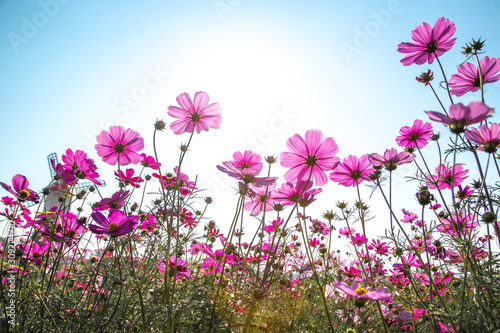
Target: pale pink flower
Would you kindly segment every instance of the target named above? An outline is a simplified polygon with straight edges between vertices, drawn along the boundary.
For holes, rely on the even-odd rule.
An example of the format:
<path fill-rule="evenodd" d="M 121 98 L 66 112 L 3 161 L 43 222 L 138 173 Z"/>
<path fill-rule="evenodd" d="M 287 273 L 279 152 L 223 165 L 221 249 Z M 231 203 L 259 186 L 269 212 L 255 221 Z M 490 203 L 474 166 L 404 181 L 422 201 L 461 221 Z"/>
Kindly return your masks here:
<path fill-rule="evenodd" d="M 392 148 L 386 150 L 383 156 L 375 153 L 371 154 L 368 154 L 368 158 L 371 163 L 376 167 L 380 167 L 385 166 L 386 170 L 391 171 L 396 170 L 397 166 L 402 164 L 409 163 L 413 160 L 415 156 L 407 152 L 402 152 L 398 153 L 396 149 Z"/>
<path fill-rule="evenodd" d="M 458 186 L 468 177 L 467 174 L 469 170 L 464 170 L 462 164 L 457 164 L 451 167 L 449 167 L 443 164 L 439 164 L 435 169 L 436 173 L 435 175 L 430 175 L 427 179 L 429 189 L 436 189 L 436 185 L 440 189 L 450 189 Z"/>
<path fill-rule="evenodd" d="M 348 157 L 344 158 L 343 162 L 338 164 L 337 166 L 330 175 L 330 180 L 337 182 L 341 185 L 347 186 L 355 186 L 359 184 L 365 180 L 370 180 L 370 175 L 375 171 L 368 160 L 368 155 L 363 155 L 359 158 L 353 155 L 349 155 Z"/>
<path fill-rule="evenodd" d="M 360 285 L 354 282 L 350 288 L 347 284 L 345 284 L 337 281 L 333 284 L 336 290 L 352 297 L 355 299 L 355 304 L 359 307 L 363 307 L 367 301 L 387 301 L 391 300 L 392 294 L 386 292 L 388 288 L 382 288 L 376 291 L 372 291 L 370 287 L 365 288 Z"/>
<path fill-rule="evenodd" d="M 242 181 L 246 184 L 251 184 L 256 187 L 267 186 L 275 183 L 277 177 L 257 177 L 258 173 L 259 173 L 257 169 L 247 168 L 240 170 L 230 162 L 223 162 L 221 166 L 217 165 L 217 168 L 221 171 L 228 174 L 230 176 Z"/>
<path fill-rule="evenodd" d="M 252 189 L 255 194 L 255 197 L 249 198 L 247 202 L 245 202 L 244 207 L 245 210 L 250 211 L 252 216 L 257 216 L 264 211 L 265 206 L 265 211 L 269 211 L 273 210 L 273 207 L 275 203 L 273 195 L 275 184 L 273 184 L 267 187 L 253 187 Z"/>
<path fill-rule="evenodd" d="M 451 132 L 457 134 L 463 133 L 469 125 L 483 121 L 489 117 L 494 113 L 494 109 L 487 106 L 481 102 L 471 102 L 468 106 L 464 106 L 462 103 L 452 104 L 449 110 L 449 115 L 444 114 L 434 111 L 425 111 L 431 120 L 443 123 L 448 127 L 449 127 Z"/>
<path fill-rule="evenodd" d="M 195 128 L 197 133 L 203 131 L 208 131 L 210 127 L 215 129 L 219 128 L 222 121 L 221 112 L 219 103 L 208 104 L 209 99 L 209 95 L 203 92 L 197 92 L 196 91 L 193 102 L 187 93 L 180 94 L 176 99 L 180 106 L 169 106 L 168 110 L 168 114 L 173 117 L 178 119 L 171 124 L 170 127 L 174 132 L 175 134 L 192 133 Z"/>
<path fill-rule="evenodd" d="M 488 126 L 484 125 L 479 126 L 478 129 L 473 128 L 469 128 L 465 133 L 466 138 L 471 141 L 475 143 L 480 146 L 476 150 L 484 151 L 488 153 L 495 153 L 500 145 L 500 124 L 496 123 L 493 123 Z"/>

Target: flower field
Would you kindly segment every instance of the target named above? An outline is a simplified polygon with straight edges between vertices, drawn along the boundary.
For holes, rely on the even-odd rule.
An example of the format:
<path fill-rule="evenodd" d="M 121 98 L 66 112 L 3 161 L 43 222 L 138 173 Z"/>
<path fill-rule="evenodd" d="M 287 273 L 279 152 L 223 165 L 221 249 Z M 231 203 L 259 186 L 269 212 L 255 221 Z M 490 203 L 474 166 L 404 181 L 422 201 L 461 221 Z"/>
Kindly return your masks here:
<path fill-rule="evenodd" d="M 232 220 L 221 226 L 209 208 L 218 202 L 204 193 L 203 180 L 184 171 L 186 164 L 198 162 L 190 153 L 190 146 L 202 131 L 215 131 L 223 125 L 223 101 L 213 102 L 206 92 L 181 93 L 168 109 L 169 119 L 153 122 L 153 147 L 145 147 L 143 134 L 116 124 L 98 134 L 95 148 L 102 161 L 93 161 L 86 151 L 67 149 L 59 162 L 51 160 L 53 179 L 41 192 L 33 189 L 24 174 L 2 180 L 1 214 L 6 227 L 1 249 L 0 332 L 422 332 L 500 332 L 500 225 L 498 219 L 500 204 L 500 125 L 490 121 L 495 109 L 484 99 L 483 86 L 500 81 L 500 59 L 484 55 L 485 41 L 473 39 L 462 48 L 464 61 L 453 75 L 444 72 L 441 60 L 446 53 L 455 48 L 455 22 L 442 17 L 433 24 L 423 23 L 410 32 L 412 41 L 398 45 L 404 66 L 429 66 L 415 80 L 437 98 L 435 105 L 415 117 L 414 122 L 400 129 L 393 146 L 383 152 L 340 156 L 336 140 L 318 129 L 307 129 L 288 138 L 285 151 L 264 157 L 250 150 L 236 152 L 216 167 L 233 182 L 226 190 L 235 192 Z M 394 206 L 393 174 L 401 171 L 400 165 L 412 165 L 417 172 L 405 175 L 415 192 L 410 204 L 418 203 L 419 210 Z M 339 184 L 353 201 L 338 201 L 318 215 L 315 201 L 331 183 Z M 183 138 L 178 157 L 160 162 L 156 145 L 168 130 Z M 374 217 L 370 209 L 371 196 L 382 198 L 388 227 L 378 236 L 368 233 L 366 227 Z M 114 176 L 116 192 L 107 198 L 99 193 L 103 176 Z M 479 90 L 482 100 L 462 104 L 459 97 Z M 105 163 L 116 169 L 113 175 L 102 175 L 98 166 Z M 343 251 L 332 249 L 339 239 L 350 245 Z M 438 155 L 426 159 L 425 150 L 434 145 Z M 284 177 L 275 177 L 277 167 L 284 170 Z"/>

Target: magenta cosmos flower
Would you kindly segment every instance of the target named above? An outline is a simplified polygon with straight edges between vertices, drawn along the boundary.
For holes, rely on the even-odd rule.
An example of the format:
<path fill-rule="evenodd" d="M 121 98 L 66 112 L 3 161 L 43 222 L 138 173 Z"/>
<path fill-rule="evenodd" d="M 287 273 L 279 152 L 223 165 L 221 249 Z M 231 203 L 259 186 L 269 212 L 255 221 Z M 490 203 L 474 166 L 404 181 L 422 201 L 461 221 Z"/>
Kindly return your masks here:
<path fill-rule="evenodd" d="M 25 176 L 17 174 L 12 178 L 12 187 L 6 184 L 7 183 L 0 182 L 0 185 L 7 191 L 16 197 L 19 202 L 30 201 L 37 203 L 39 202 L 39 195 L 34 191 L 28 188 L 29 182 Z"/>
<path fill-rule="evenodd" d="M 484 121 L 494 113 L 494 109 L 487 106 L 481 102 L 472 102 L 467 106 L 465 106 L 461 103 L 451 105 L 449 111 L 449 116 L 435 111 L 425 111 L 431 120 L 443 123 L 448 127 L 449 127 L 451 132 L 456 134 L 463 133 L 468 125 Z"/>
<path fill-rule="evenodd" d="M 406 148 L 418 148 L 420 149 L 427 145 L 428 141 L 433 135 L 433 126 L 429 123 L 424 124 L 422 120 L 416 119 L 411 127 L 407 126 L 402 127 L 399 132 L 401 135 L 396 138 L 396 143 L 400 146 Z"/>
<path fill-rule="evenodd" d="M 175 106 L 169 106 L 168 110 L 168 114 L 173 117 L 178 119 L 171 124 L 170 127 L 174 132 L 176 134 L 181 134 L 187 132 L 191 134 L 195 128 L 197 133 L 203 131 L 208 131 L 209 128 L 219 128 L 222 121 L 221 112 L 219 103 L 213 103 L 208 106 L 209 95 L 203 92 L 195 92 L 194 100 L 193 102 L 187 93 L 180 94 L 176 99 L 180 106 L 180 108 Z"/>
<path fill-rule="evenodd" d="M 144 181 L 140 176 L 134 177 L 134 169 L 130 168 L 127 168 L 125 173 L 124 174 L 122 170 L 116 171 L 115 171 L 114 175 L 118 178 L 116 179 L 120 181 L 126 186 L 130 185 L 136 188 L 140 187 L 139 183 L 144 182 Z"/>
<path fill-rule="evenodd" d="M 96 172 L 96 168 L 93 159 L 87 158 L 87 154 L 83 151 L 77 149 L 75 153 L 71 149 L 67 149 L 65 155 L 62 155 L 62 160 L 65 164 L 62 167 L 68 171 L 72 171 L 77 179 L 87 179 L 98 185 L 102 185 L 97 179 L 100 175 Z M 72 180 L 68 173 L 63 171 L 55 165 L 55 160 L 50 160 L 56 172 L 62 179 L 72 185 L 75 179 Z"/>
<path fill-rule="evenodd" d="M 329 137 L 324 140 L 320 130 L 308 130 L 305 134 L 305 141 L 300 135 L 296 134 L 287 140 L 287 148 L 292 152 L 283 152 L 280 154 L 282 167 L 290 168 L 284 175 L 285 180 L 294 183 L 301 181 L 314 181 L 317 186 L 325 185 L 328 180 L 326 172 L 332 170 L 340 160 L 336 155 L 338 151 L 338 147 L 333 138 Z"/>
<path fill-rule="evenodd" d="M 95 147 L 99 156 L 102 157 L 103 161 L 111 165 L 115 165 L 119 160 L 119 165 L 137 164 L 142 161 L 142 156 L 137 153 L 144 148 L 144 141 L 142 137 L 140 137 L 139 133 L 131 129 L 125 129 L 121 126 L 113 126 L 107 131 L 102 131 L 97 137 L 97 143 Z"/>
<path fill-rule="evenodd" d="M 474 92 L 480 90 L 480 82 L 479 71 L 473 63 L 465 63 L 460 65 L 457 73 L 451 76 L 449 83 L 451 89 L 450 93 L 459 97 L 470 91 Z M 500 74 L 496 74 L 500 71 L 500 58 L 494 58 L 487 56 L 481 59 L 480 64 L 483 80 L 483 84 L 497 82 L 500 78 Z"/>
<path fill-rule="evenodd" d="M 41 234 L 54 241 L 60 243 L 66 243 L 68 246 L 76 242 L 80 236 L 87 231 L 82 219 L 78 219 L 76 215 L 69 212 L 59 212 L 59 207 L 55 205 L 47 215 L 41 215 L 37 216 L 39 220 L 35 222 L 37 225 L 41 225 L 40 232 Z M 45 222 L 49 215 L 52 220 L 55 227 L 46 223 Z M 57 214 L 51 216 L 49 214 L 58 212 Z"/>
<path fill-rule="evenodd" d="M 114 193 L 111 197 L 112 198 L 104 198 L 93 206 L 93 210 L 96 211 L 110 210 L 115 209 L 119 209 L 123 208 L 128 197 L 130 193 L 128 190 L 123 192 L 122 191 L 118 191 Z"/>
<path fill-rule="evenodd" d="M 386 170 L 391 171 L 396 170 L 397 166 L 402 164 L 409 163 L 413 160 L 415 156 L 407 152 L 397 153 L 396 149 L 392 148 L 386 150 L 383 156 L 375 153 L 373 154 L 368 154 L 368 158 L 370 162 L 376 167 L 380 167 L 385 166 Z"/>
<path fill-rule="evenodd" d="M 332 172 L 329 176 L 331 180 L 347 187 L 350 186 L 355 186 L 359 184 L 364 180 L 370 180 L 369 176 L 375 171 L 368 159 L 368 155 L 363 155 L 359 158 L 353 155 L 349 155 L 348 157 L 344 158 L 343 162 L 338 164 L 336 168 Z"/>
<path fill-rule="evenodd" d="M 148 167 L 155 170 L 158 170 L 159 166 L 162 164 L 155 161 L 154 157 L 150 156 L 148 156 L 144 153 L 141 154 L 142 160 L 141 162 L 140 162 L 143 167 Z"/>
<path fill-rule="evenodd" d="M 414 42 L 402 43 L 398 45 L 398 51 L 407 55 L 400 61 L 403 65 L 408 66 L 414 63 L 420 65 L 426 63 L 432 64 L 435 58 L 440 56 L 451 49 L 455 42 L 456 38 L 451 38 L 455 32 L 456 28 L 453 22 L 442 17 L 437 20 L 433 28 L 427 23 L 425 22 L 418 26 L 412 31 L 411 35 Z"/>
<path fill-rule="evenodd" d="M 484 125 L 479 126 L 478 129 L 472 128 L 468 129 L 465 133 L 466 138 L 480 146 L 476 149 L 489 153 L 495 153 L 500 145 L 500 124 L 493 123 L 488 126 Z"/>
<path fill-rule="evenodd" d="M 367 301 L 387 301 L 391 300 L 391 294 L 386 292 L 388 288 L 383 288 L 376 291 L 372 291 L 370 287 L 365 288 L 355 283 L 350 287 L 346 284 L 336 281 L 334 284 L 334 288 L 338 291 L 350 296 L 352 296 L 355 300 L 355 304 L 359 307 L 363 307 Z"/>
<path fill-rule="evenodd" d="M 89 228 L 93 233 L 98 234 L 103 234 L 111 236 L 121 236 L 127 234 L 133 230 L 138 223 L 138 216 L 127 216 L 124 212 L 117 210 L 113 210 L 109 215 L 107 219 L 103 214 L 99 212 L 95 212 L 90 215 L 98 225 L 89 224 Z"/>
<path fill-rule="evenodd" d="M 181 258 L 177 258 L 177 259 L 172 255 L 169 260 L 169 269 L 168 273 L 170 277 L 173 277 L 175 271 L 175 278 L 176 280 L 180 278 L 187 278 L 190 276 L 190 272 L 187 266 L 187 261 Z M 164 260 L 159 264 L 158 268 L 161 273 L 165 274 L 165 264 L 166 260 Z"/>

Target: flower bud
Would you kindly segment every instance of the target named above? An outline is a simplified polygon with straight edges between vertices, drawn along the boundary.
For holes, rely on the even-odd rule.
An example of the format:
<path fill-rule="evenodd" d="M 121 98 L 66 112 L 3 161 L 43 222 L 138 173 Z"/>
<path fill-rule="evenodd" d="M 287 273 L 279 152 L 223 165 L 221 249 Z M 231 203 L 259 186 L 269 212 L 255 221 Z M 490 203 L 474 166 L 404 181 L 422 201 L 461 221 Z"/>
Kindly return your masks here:
<path fill-rule="evenodd" d="M 161 120 L 157 120 L 154 125 L 155 129 L 159 131 L 163 131 L 165 128 L 166 127 L 166 123 Z"/>
<path fill-rule="evenodd" d="M 423 206 L 429 205 L 432 199 L 433 201 L 433 196 L 427 189 L 423 189 L 416 193 L 417 201 Z"/>
<path fill-rule="evenodd" d="M 252 295 L 256 300 L 260 300 L 264 298 L 265 294 L 265 292 L 260 288 L 255 288 Z"/>
<path fill-rule="evenodd" d="M 482 216 L 482 218 L 483 222 L 488 223 L 493 223 L 497 221 L 497 217 L 495 213 L 491 211 L 486 211 Z"/>
<path fill-rule="evenodd" d="M 265 161 L 269 164 L 272 164 L 277 162 L 277 158 L 272 155 L 268 155 L 270 156 L 265 157 Z"/>

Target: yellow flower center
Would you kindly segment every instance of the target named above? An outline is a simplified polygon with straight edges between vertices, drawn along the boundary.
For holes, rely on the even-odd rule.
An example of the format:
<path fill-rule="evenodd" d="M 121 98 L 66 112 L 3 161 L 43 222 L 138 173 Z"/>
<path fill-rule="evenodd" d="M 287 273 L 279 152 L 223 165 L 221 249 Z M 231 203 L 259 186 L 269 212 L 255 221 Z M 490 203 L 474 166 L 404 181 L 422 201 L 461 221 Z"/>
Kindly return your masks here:
<path fill-rule="evenodd" d="M 365 288 L 359 287 L 354 291 L 359 295 L 362 295 L 367 294 L 367 290 Z"/>
<path fill-rule="evenodd" d="M 24 189 L 20 191 L 20 196 L 24 198 L 28 198 L 30 196 L 30 192 L 28 190 Z"/>
<path fill-rule="evenodd" d="M 119 230 L 119 225 L 118 225 L 115 223 L 111 223 L 109 226 L 109 232 L 115 232 Z"/>

